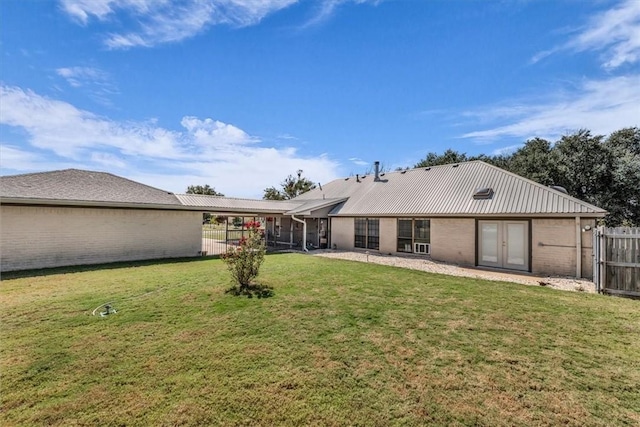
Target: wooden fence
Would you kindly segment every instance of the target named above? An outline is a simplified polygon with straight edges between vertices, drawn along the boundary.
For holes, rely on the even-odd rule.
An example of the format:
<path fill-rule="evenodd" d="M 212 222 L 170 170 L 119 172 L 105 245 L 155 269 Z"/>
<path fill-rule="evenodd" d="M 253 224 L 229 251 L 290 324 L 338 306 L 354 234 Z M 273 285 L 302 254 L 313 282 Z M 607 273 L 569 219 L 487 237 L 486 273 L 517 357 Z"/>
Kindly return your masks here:
<path fill-rule="evenodd" d="M 594 232 L 594 255 L 595 259 L 594 266 L 594 281 L 599 292 L 618 295 L 640 298 L 640 228 L 621 227 L 617 228 L 610 228 L 598 227 Z"/>

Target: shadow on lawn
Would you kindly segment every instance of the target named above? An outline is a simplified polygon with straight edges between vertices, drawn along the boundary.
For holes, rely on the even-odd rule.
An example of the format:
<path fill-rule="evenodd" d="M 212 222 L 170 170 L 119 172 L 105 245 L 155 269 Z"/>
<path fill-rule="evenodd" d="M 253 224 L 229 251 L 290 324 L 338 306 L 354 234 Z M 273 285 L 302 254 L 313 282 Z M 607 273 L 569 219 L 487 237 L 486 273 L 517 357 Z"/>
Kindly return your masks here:
<path fill-rule="evenodd" d="M 13 279 L 64 274 L 103 270 L 107 270 L 124 268 L 148 266 L 164 264 L 192 263 L 205 261 L 217 258 L 219 258 L 214 256 L 210 257 L 169 258 L 148 260 L 118 262 L 102 264 L 94 264 L 71 266 L 57 267 L 41 269 L 14 271 L 6 272 L 2 273 L 2 280 L 9 280 Z"/>
<path fill-rule="evenodd" d="M 164 264 L 193 263 L 201 262 L 220 258 L 219 254 L 210 256 L 181 258 L 170 258 L 146 260 L 134 261 L 128 261 L 100 264 L 93 264 L 36 269 L 5 272 L 2 273 L 2 280 L 7 280 L 23 278 L 75 273 L 93 271 L 157 265 Z M 278 255 L 292 252 L 271 252 L 266 254 L 269 256 Z"/>
<path fill-rule="evenodd" d="M 257 297 L 258 298 L 268 298 L 274 296 L 273 288 L 269 286 L 265 285 L 257 284 L 251 284 L 244 286 L 234 286 L 226 290 L 225 289 L 225 293 L 234 295 L 235 296 L 246 296 L 249 298 Z"/>

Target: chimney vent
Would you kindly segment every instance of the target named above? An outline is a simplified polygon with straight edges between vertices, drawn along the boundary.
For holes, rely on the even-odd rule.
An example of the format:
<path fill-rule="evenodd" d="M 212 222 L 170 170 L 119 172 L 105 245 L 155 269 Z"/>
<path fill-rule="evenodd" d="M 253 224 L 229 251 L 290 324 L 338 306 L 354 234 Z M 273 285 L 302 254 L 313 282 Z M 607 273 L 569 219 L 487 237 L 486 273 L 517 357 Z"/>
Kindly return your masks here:
<path fill-rule="evenodd" d="M 375 176 L 374 180 L 377 181 L 381 180 L 380 179 L 380 163 L 379 161 L 375 161 L 374 164 L 374 170 Z"/>

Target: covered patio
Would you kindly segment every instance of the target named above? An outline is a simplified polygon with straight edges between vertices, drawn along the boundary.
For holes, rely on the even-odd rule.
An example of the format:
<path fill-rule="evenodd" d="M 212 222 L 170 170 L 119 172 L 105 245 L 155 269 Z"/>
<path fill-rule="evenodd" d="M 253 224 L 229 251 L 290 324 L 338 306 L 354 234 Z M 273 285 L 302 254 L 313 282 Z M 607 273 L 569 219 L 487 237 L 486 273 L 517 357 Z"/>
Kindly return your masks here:
<path fill-rule="evenodd" d="M 265 240 L 268 250 L 296 249 L 305 251 L 331 247 L 331 234 L 329 216 L 331 210 L 346 199 L 330 199 L 299 201 L 282 201 L 239 199 L 214 196 L 185 194 L 175 196 L 186 206 L 202 208 L 203 214 L 209 214 L 210 221 L 203 222 L 202 248 L 201 253 L 208 256 L 222 254 L 230 247 L 237 246 L 242 238 L 248 231 L 246 225 L 249 221 L 259 222 L 265 236 Z"/>

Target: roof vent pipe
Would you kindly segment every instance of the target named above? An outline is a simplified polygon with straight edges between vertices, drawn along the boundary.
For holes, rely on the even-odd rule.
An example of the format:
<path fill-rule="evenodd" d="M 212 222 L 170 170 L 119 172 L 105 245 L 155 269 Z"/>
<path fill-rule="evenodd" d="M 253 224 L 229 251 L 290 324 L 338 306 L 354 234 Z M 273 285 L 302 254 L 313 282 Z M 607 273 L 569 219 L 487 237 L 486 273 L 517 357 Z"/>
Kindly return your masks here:
<path fill-rule="evenodd" d="M 380 179 L 380 163 L 379 161 L 375 161 L 374 164 L 374 170 L 375 176 L 374 180 L 377 181 L 381 180 Z"/>
<path fill-rule="evenodd" d="M 568 191 L 564 187 L 557 185 L 550 185 L 549 187 L 555 190 L 563 193 L 568 195 Z"/>

